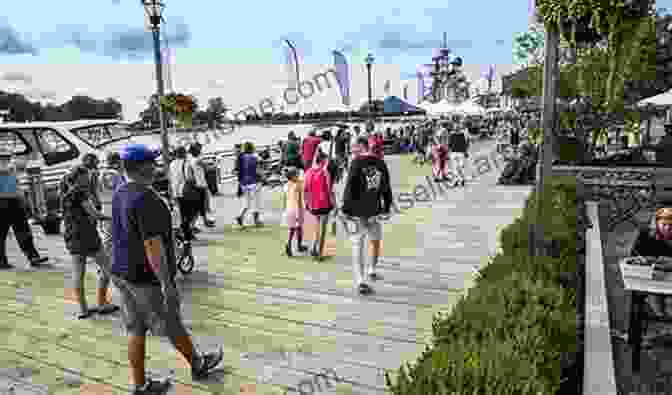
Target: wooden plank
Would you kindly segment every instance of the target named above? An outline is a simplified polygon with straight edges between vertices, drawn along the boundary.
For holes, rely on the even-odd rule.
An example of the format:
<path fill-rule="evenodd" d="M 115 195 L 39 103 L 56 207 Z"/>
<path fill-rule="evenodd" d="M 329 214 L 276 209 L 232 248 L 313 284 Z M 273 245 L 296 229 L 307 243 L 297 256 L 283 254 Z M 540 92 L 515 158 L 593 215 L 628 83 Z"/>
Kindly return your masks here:
<path fill-rule="evenodd" d="M 254 372 L 260 373 L 264 377 L 260 380 L 286 386 L 291 386 L 305 379 L 306 373 L 312 373 L 316 374 L 327 368 L 332 368 L 340 375 L 347 370 L 356 376 L 346 379 L 356 385 L 363 385 L 379 391 L 384 389 L 384 383 L 380 383 L 379 377 L 375 379 L 377 384 L 365 384 L 353 379 L 367 380 L 368 376 L 376 377 L 377 368 L 361 366 L 354 367 L 318 354 L 312 355 L 295 354 L 285 362 L 270 364 L 263 358 L 254 362 L 239 366 L 236 369 L 248 376 Z M 104 358 L 115 360 L 120 357 L 116 353 L 116 347 L 103 347 L 106 342 L 120 343 L 120 350 L 123 346 L 124 338 L 109 336 L 109 329 L 97 328 L 95 331 L 78 331 L 67 337 L 59 337 L 58 343 L 66 347 L 79 348 L 83 350 L 96 350 L 96 354 Z M 172 358 L 159 357 L 158 359 L 152 356 L 151 368 L 155 372 L 162 373 L 168 372 L 176 367 Z M 236 362 L 236 351 L 227 345 L 225 349 L 227 363 L 237 366 Z M 41 334 L 45 336 L 45 341 L 52 329 L 48 328 L 48 320 L 43 320 L 41 325 L 38 325 Z M 167 346 L 165 356 L 173 354 L 172 346 Z M 184 375 L 179 374 L 178 380 L 187 380 Z M 181 363 L 179 368 L 187 368 L 186 364 Z M 368 371 L 367 376 L 361 376 L 363 371 Z M 24 321 L 30 319 L 30 315 L 25 315 Z M 321 365 L 316 365 L 318 359 L 322 359 Z M 197 342 L 203 346 L 203 342 L 196 338 Z M 276 379 L 272 380 L 274 375 L 279 375 Z M 335 370 L 334 366 L 338 366 L 339 370 Z M 21 317 L 16 322 L 22 322 Z M 219 339 L 218 344 L 224 339 Z M 345 380 L 345 376 L 340 376 Z"/>

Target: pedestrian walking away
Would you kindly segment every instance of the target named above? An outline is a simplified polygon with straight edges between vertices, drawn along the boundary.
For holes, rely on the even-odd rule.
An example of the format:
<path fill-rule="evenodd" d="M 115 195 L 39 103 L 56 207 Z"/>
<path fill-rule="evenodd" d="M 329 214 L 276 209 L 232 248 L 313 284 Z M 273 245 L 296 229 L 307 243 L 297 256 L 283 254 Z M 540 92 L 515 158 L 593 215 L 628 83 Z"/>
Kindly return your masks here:
<path fill-rule="evenodd" d="M 187 151 L 185 147 L 178 147 L 175 151 L 176 158 L 170 163 L 170 180 L 173 195 L 177 202 L 181 220 L 181 230 L 186 241 L 193 241 L 195 238 L 193 233 L 192 224 L 198 214 L 201 196 L 201 193 L 193 186 L 196 182 L 195 173 L 187 158 Z"/>
<path fill-rule="evenodd" d="M 196 350 L 191 337 L 184 325 L 180 310 L 180 298 L 175 280 L 177 270 L 171 212 L 167 204 L 152 187 L 155 171 L 155 160 L 160 153 L 143 145 L 134 144 L 124 147 L 120 153 L 127 181 L 114 192 L 112 204 L 112 228 L 113 250 L 112 278 L 120 291 L 122 303 L 122 316 L 128 336 L 128 354 L 132 383 L 131 394 L 138 395 L 165 393 L 171 385 L 169 381 L 147 380 L 145 372 L 146 335 L 149 330 L 153 335 L 166 336 L 190 365 L 193 380 L 201 380 L 210 375 L 223 358 L 222 349 L 214 353 L 201 353 Z"/>
<path fill-rule="evenodd" d="M 295 235 L 297 240 L 297 250 L 300 252 L 305 252 L 309 249 L 303 245 L 304 206 L 303 195 L 303 183 L 299 178 L 299 171 L 296 167 L 291 167 L 286 170 L 286 176 L 288 180 L 284 187 L 284 201 L 285 217 L 289 230 L 289 237 L 285 249 L 286 256 L 293 257 L 292 245 Z"/>
<path fill-rule="evenodd" d="M 208 217 L 210 193 L 206 177 L 206 167 L 201 158 L 202 146 L 200 143 L 193 143 L 188 149 L 190 166 L 195 178 L 197 190 L 199 191 L 200 197 L 200 203 L 198 206 L 197 218 L 200 215 L 205 226 L 210 228 L 215 226 L 215 222 Z"/>
<path fill-rule="evenodd" d="M 329 219 L 329 215 L 336 206 L 336 200 L 333 188 L 333 175 L 329 171 L 329 161 L 327 156 L 323 152 L 319 151 L 314 164 L 305 174 L 304 181 L 304 196 L 307 210 L 316 218 L 317 225 L 313 235 L 313 243 L 311 251 L 311 255 L 317 260 L 321 260 L 325 243 L 327 223 Z"/>
<path fill-rule="evenodd" d="M 357 227 L 350 237 L 353 245 L 353 270 L 355 286 L 360 294 L 369 294 L 374 291 L 367 282 L 367 277 L 374 281 L 381 278 L 376 270 L 380 252 L 382 233 L 382 226 L 376 218 L 381 215 L 389 215 L 394 202 L 388 168 L 383 160 L 372 154 L 366 138 L 359 138 L 360 150 L 367 152 L 353 161 L 351 167 L 345 187 L 342 208 L 342 214 L 353 221 Z M 372 252 L 371 261 L 367 266 L 365 260 L 365 238 L 368 237 Z"/>
<path fill-rule="evenodd" d="M 259 174 L 259 160 L 255 154 L 255 150 L 254 145 L 250 142 L 244 143 L 243 152 L 240 161 L 239 173 L 243 204 L 239 215 L 235 219 L 238 225 L 244 227 L 246 213 L 251 212 L 256 226 L 262 226 L 263 224 L 260 219 L 261 201 L 261 180 Z"/>
<path fill-rule="evenodd" d="M 454 130 L 449 139 L 450 160 L 453 167 L 454 173 L 458 175 L 459 179 L 458 181 L 459 185 L 464 186 L 466 177 L 464 172 L 465 162 L 468 155 L 469 141 L 468 131 L 463 123 L 458 129 Z"/>
<path fill-rule="evenodd" d="M 301 160 L 299 141 L 296 135 L 293 131 L 290 131 L 288 135 L 288 140 L 284 147 L 284 160 L 283 167 L 295 167 L 298 169 L 303 169 L 303 164 Z"/>
<path fill-rule="evenodd" d="M 322 140 L 316 134 L 316 130 L 311 130 L 308 134 L 308 136 L 303 140 L 301 148 L 301 155 L 303 162 L 303 166 L 304 170 L 308 170 L 312 167 L 314 156 L 317 149 Z"/>
<path fill-rule="evenodd" d="M 97 230 L 98 221 L 110 220 L 95 205 L 94 193 L 91 189 L 93 184 L 89 168 L 82 165 L 75 167 L 67 174 L 63 178 L 60 184 L 60 196 L 65 228 L 64 233 L 65 246 L 72 258 L 73 267 L 70 290 L 79 305 L 80 311 L 78 315 L 79 319 L 89 318 L 96 313 L 103 315 L 110 314 L 120 310 L 118 306 L 107 303 L 107 298 L 110 279 L 105 268 L 110 265 L 110 257 L 103 247 L 102 241 Z M 87 258 L 94 258 L 98 268 L 97 307 L 92 309 L 88 308 L 84 286 Z"/>
<path fill-rule="evenodd" d="M 18 186 L 18 169 L 13 157 L 13 153 L 7 147 L 0 147 L 0 215 L 3 219 L 0 223 L 0 269 L 10 269 L 14 267 L 9 262 L 6 253 L 6 242 L 10 229 L 12 230 L 20 248 L 29 261 L 31 267 L 36 267 L 49 260 L 47 257 L 41 257 L 39 253 L 35 247 L 32 232 L 29 224 L 25 201 Z"/>

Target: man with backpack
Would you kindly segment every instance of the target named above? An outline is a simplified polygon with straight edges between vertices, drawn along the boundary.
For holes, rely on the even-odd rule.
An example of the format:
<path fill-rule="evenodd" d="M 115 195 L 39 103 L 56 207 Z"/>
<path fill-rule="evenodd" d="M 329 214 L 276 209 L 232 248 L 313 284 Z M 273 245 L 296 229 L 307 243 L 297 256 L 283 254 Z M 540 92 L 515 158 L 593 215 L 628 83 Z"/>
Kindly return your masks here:
<path fill-rule="evenodd" d="M 384 141 L 383 137 L 381 133 L 374 133 L 369 137 L 368 142 L 369 149 L 371 154 L 382 160 L 384 157 Z"/>
<path fill-rule="evenodd" d="M 304 176 L 304 198 L 307 210 L 316 218 L 317 227 L 314 232 L 313 243 L 311 250 L 311 255 L 317 260 L 321 260 L 324 247 L 327 226 L 329 215 L 336 206 L 336 200 L 333 189 L 333 176 L 328 169 L 329 163 L 328 157 L 322 150 L 318 150 L 313 166 L 307 170 Z"/>
<path fill-rule="evenodd" d="M 381 215 L 388 215 L 394 204 L 389 173 L 386 163 L 381 159 L 371 153 L 367 138 L 359 138 L 358 143 L 365 154 L 353 160 L 345 187 L 342 209 L 342 213 L 353 220 L 357 226 L 356 231 L 350 235 L 353 243 L 353 270 L 355 283 L 360 294 L 365 295 L 374 292 L 365 279 L 365 271 L 371 280 L 376 280 L 381 278 L 375 271 L 380 253 L 382 234 L 382 227 L 377 217 Z M 364 258 L 364 239 L 368 235 L 372 253 L 372 260 L 366 272 Z"/>

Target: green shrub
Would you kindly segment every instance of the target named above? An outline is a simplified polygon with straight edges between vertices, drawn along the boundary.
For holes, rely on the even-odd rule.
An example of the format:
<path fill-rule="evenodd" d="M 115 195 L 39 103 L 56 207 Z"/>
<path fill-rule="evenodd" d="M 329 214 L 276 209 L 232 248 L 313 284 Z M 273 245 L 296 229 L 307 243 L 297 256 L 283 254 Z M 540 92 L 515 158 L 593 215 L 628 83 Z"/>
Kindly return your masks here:
<path fill-rule="evenodd" d="M 491 259 L 490 263 L 479 271 L 475 284 L 448 314 L 437 314 L 432 323 L 433 341 L 413 365 L 409 364 L 399 369 L 398 378 L 394 384 L 387 378 L 388 387 L 394 395 L 467 394 L 509 394 L 524 395 L 555 394 L 560 387 L 561 375 L 560 359 L 562 353 L 575 352 L 577 347 L 576 295 L 574 290 L 561 287 L 557 281 L 560 273 L 577 271 L 577 217 L 578 203 L 575 178 L 564 177 L 550 179 L 542 220 L 545 237 L 559 243 L 560 257 L 529 257 L 529 222 L 534 221 L 535 191 L 528 199 L 522 216 L 502 231 L 500 238 L 501 252 Z"/>
<path fill-rule="evenodd" d="M 560 353 L 576 349 L 576 318 L 572 294 L 559 287 L 549 287 L 546 282 L 528 280 L 521 275 L 515 274 L 495 284 L 480 285 L 471 290 L 466 297 L 459 302 L 449 316 L 436 316 L 433 325 L 434 341 L 433 348 L 425 352 L 416 365 L 400 369 L 398 381 L 391 388 L 394 394 L 509 394 L 552 394 L 560 386 Z"/>

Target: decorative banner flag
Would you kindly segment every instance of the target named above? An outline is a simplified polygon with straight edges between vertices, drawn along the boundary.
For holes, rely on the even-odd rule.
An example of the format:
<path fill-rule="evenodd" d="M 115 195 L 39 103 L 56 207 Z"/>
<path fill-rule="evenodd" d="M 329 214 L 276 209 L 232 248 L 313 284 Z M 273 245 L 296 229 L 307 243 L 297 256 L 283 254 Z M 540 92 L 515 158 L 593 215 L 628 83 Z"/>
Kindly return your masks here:
<path fill-rule="evenodd" d="M 300 81 L 299 65 L 299 61 L 297 53 L 296 48 L 288 39 L 283 40 L 287 43 L 286 59 L 287 63 L 286 63 L 288 75 L 288 88 L 298 89 Z"/>
<path fill-rule="evenodd" d="M 162 60 L 162 68 L 164 84 L 167 92 L 174 92 L 172 81 L 172 77 L 171 66 L 173 65 L 175 57 L 175 50 L 171 48 L 163 48 L 161 52 Z"/>
<path fill-rule="evenodd" d="M 483 74 L 483 78 L 488 82 L 488 90 L 490 90 L 495 77 L 495 70 L 494 65 L 491 64 L 488 68 Z"/>
<path fill-rule="evenodd" d="M 403 96 L 404 100 L 408 100 L 408 84 L 405 84 L 403 88 Z"/>
<path fill-rule="evenodd" d="M 336 78 L 339 85 L 343 105 L 348 106 L 350 105 L 350 88 L 349 73 L 347 61 L 345 56 L 339 51 L 333 51 L 334 59 L 334 66 L 336 73 Z"/>
<path fill-rule="evenodd" d="M 389 80 L 387 80 L 384 86 L 384 94 L 387 96 L 389 96 L 391 87 L 391 81 Z"/>

